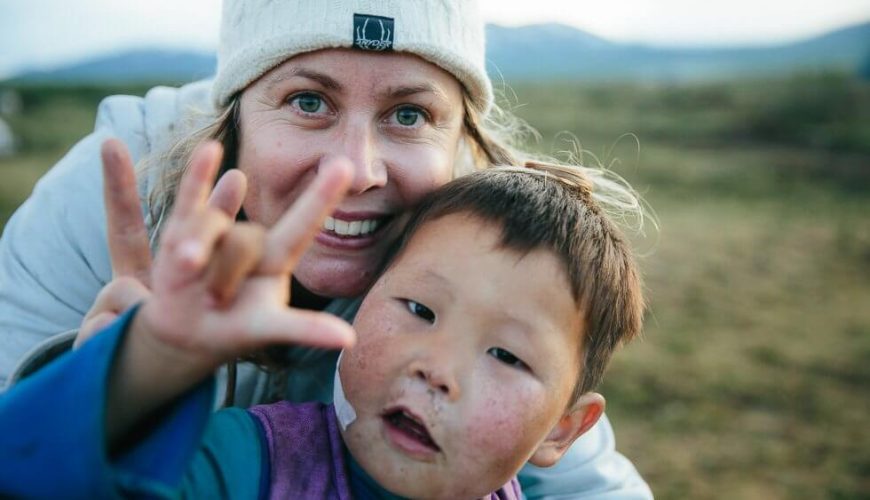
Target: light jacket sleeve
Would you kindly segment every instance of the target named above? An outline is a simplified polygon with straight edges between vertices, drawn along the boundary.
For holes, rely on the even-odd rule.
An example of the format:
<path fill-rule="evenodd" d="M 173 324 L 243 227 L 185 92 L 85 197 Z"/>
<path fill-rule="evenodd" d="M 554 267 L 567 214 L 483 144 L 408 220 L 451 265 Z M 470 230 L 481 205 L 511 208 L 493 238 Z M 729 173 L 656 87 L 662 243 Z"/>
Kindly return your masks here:
<path fill-rule="evenodd" d="M 205 381 L 165 409 L 135 436 L 135 441 L 116 456 L 108 456 L 104 425 L 107 379 L 116 350 L 133 313 L 128 313 L 107 329 L 88 341 L 78 350 L 62 357 L 0 396 L 0 496 L 36 498 L 112 498 L 125 497 L 174 498 L 185 496 L 200 498 L 256 498 L 262 494 L 261 479 L 268 477 L 261 432 L 255 420 L 246 412 L 237 409 L 212 414 L 213 380 Z"/>
<path fill-rule="evenodd" d="M 141 103 L 132 98 L 107 99 L 101 106 L 96 130 L 73 147 L 37 184 L 32 194 L 9 220 L 0 239 L 0 387 L 23 354 L 50 336 L 78 327 L 100 289 L 111 277 L 106 239 L 100 155 L 101 142 L 110 137 L 119 135 L 139 152 L 142 135 L 137 133 L 136 121 L 141 122 Z M 125 116 L 124 127 L 119 127 L 116 118 L 121 115 Z"/>
<path fill-rule="evenodd" d="M 607 418 L 604 414 L 599 422 L 591 429 L 577 440 L 561 460 L 554 467 L 542 468 L 528 464 L 520 471 L 519 478 L 525 497 L 529 499 L 565 500 L 571 499 L 608 500 L 645 500 L 653 498 L 651 490 L 630 461 L 615 450 L 615 440 L 613 431 Z"/>
<path fill-rule="evenodd" d="M 52 335 L 77 327 L 100 289 L 111 276 L 105 240 L 99 155 L 100 142 L 110 134 L 95 132 L 75 146 L 37 185 L 32 195 L 15 213 L 5 226 L 0 245 L 0 379 L 5 382 L 18 359 L 34 346 Z"/>
<path fill-rule="evenodd" d="M 170 144 L 174 135 L 196 112 L 207 101 L 209 81 L 191 83 L 181 88 L 156 87 L 143 96 L 112 96 L 103 100 L 98 108 L 95 131 L 76 144 L 38 183 L 30 196 L 7 222 L 0 243 L 0 391 L 20 357 L 39 343 L 56 334 L 79 327 L 81 321 L 99 291 L 111 277 L 102 191 L 100 150 L 102 141 L 114 136 L 126 144 L 135 163 L 146 155 Z M 140 195 L 144 200 L 161 172 L 152 171 L 138 178 Z"/>

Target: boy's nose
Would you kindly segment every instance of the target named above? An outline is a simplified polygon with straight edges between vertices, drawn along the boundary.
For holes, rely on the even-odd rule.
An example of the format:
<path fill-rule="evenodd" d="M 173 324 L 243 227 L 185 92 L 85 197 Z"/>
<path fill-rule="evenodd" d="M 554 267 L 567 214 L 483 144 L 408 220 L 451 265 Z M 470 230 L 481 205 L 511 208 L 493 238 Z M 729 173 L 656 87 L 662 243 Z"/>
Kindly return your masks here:
<path fill-rule="evenodd" d="M 433 389 L 440 393 L 450 401 L 455 401 L 459 399 L 460 395 L 460 386 L 458 382 L 454 367 L 449 363 L 432 356 L 426 356 L 417 359 L 409 365 L 409 375 L 414 378 L 423 382 Z"/>
<path fill-rule="evenodd" d="M 336 150 L 349 158 L 353 166 L 353 178 L 349 190 L 350 194 L 360 194 L 374 188 L 386 186 L 387 180 L 387 170 L 385 162 L 380 153 L 380 148 L 378 142 L 377 131 L 373 130 L 373 126 L 360 119 L 355 121 L 351 120 L 347 124 L 343 132 L 340 144 L 336 145 Z"/>

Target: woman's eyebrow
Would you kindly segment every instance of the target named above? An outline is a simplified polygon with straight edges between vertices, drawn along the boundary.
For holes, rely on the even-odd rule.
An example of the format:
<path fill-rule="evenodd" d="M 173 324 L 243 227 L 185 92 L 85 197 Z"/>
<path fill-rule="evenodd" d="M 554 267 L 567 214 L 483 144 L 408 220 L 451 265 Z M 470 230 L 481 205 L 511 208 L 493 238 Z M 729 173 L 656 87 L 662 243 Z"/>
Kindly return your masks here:
<path fill-rule="evenodd" d="M 413 85 L 392 87 L 388 87 L 382 94 L 383 97 L 390 98 L 403 98 L 422 93 L 430 93 L 443 100 L 447 100 L 447 96 L 440 87 L 427 82 Z"/>
<path fill-rule="evenodd" d="M 338 81 L 328 75 L 309 69 L 296 67 L 291 69 L 282 70 L 272 74 L 267 77 L 266 82 L 267 89 L 271 90 L 275 86 L 283 81 L 296 77 L 300 77 L 311 80 L 319 84 L 323 87 L 330 90 L 340 91 L 344 88 Z"/>

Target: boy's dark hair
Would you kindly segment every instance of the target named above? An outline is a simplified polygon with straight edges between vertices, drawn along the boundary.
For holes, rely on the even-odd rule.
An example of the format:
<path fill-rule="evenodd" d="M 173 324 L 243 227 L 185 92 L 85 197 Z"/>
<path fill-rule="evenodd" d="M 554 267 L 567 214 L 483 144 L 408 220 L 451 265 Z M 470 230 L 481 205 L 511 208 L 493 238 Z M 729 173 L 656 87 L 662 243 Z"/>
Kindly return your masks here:
<path fill-rule="evenodd" d="M 387 255 L 383 269 L 391 264 L 420 227 L 427 222 L 452 214 L 464 213 L 501 226 L 501 246 L 525 254 L 541 247 L 553 251 L 564 265 L 574 300 L 585 317 L 585 335 L 581 357 L 583 365 L 571 399 L 572 404 L 581 395 L 592 390 L 599 384 L 611 356 L 616 347 L 636 336 L 641 329 L 644 306 L 640 280 L 630 247 L 621 232 L 592 199 L 592 182 L 577 168 L 529 162 L 523 167 L 502 167 L 486 169 L 456 179 L 425 197 L 412 214 L 397 243 Z"/>

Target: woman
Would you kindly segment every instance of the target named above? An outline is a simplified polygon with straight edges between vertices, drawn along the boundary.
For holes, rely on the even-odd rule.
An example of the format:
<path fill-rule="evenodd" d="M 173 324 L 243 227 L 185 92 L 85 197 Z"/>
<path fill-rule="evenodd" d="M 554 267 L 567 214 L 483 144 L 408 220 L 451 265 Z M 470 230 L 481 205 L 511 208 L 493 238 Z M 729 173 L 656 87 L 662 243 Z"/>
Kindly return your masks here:
<path fill-rule="evenodd" d="M 223 169 L 239 168 L 250 181 L 242 207 L 244 217 L 268 225 L 274 223 L 310 181 L 318 166 L 333 155 L 346 156 L 354 166 L 350 193 L 334 213 L 296 268 L 292 305 L 328 311 L 348 319 L 354 315 L 358 296 L 368 285 L 393 231 L 402 223 L 401 213 L 433 188 L 466 171 L 499 163 L 522 163 L 523 157 L 495 135 L 485 120 L 492 111 L 492 87 L 484 68 L 483 27 L 474 1 L 293 1 L 225 0 L 216 79 L 175 89 L 155 88 L 143 98 L 113 97 L 101 103 L 95 132 L 76 145 L 38 184 L 33 194 L 9 222 L 0 245 L 0 369 L 5 378 L 17 358 L 52 334 L 77 327 L 100 289 L 112 278 L 100 192 L 100 145 L 110 136 L 120 137 L 141 169 L 140 194 L 145 201 L 146 225 L 154 243 L 173 200 L 174 189 L 195 145 L 210 136 L 223 142 L 225 153 Z M 648 498 L 650 492 L 631 465 L 613 450 L 613 436 L 606 421 L 578 443 L 557 469 L 529 470 L 521 479 L 530 498 L 552 495 Z M 335 354 L 296 348 L 283 360 L 289 368 L 270 378 L 248 365 L 240 368 L 236 405 L 281 398 L 298 401 L 330 398 Z M 603 196 L 626 195 L 618 189 Z"/>

